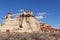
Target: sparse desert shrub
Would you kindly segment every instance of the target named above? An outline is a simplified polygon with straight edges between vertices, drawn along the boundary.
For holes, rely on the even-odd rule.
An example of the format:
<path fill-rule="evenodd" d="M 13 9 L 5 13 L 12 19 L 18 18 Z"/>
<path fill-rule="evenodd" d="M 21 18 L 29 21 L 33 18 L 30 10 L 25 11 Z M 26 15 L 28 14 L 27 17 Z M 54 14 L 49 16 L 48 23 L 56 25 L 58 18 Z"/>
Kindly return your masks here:
<path fill-rule="evenodd" d="M 33 34 L 29 33 L 25 33 L 13 32 L 9 33 L 5 32 L 6 33 L 0 33 L 0 40 L 58 40 L 60 37 L 60 33 L 31 33 Z"/>

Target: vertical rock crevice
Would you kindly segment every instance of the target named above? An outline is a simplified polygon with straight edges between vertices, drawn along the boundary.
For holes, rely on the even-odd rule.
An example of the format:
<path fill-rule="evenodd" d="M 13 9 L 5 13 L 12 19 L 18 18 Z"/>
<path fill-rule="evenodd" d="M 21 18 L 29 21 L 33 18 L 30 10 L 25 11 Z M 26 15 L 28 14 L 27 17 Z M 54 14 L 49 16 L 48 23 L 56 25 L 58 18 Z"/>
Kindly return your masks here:
<path fill-rule="evenodd" d="M 4 19 L 4 25 L 0 28 L 1 31 L 6 31 L 6 30 L 10 30 L 12 32 L 12 30 L 20 28 L 19 29 L 22 29 L 20 31 L 24 30 L 23 31 L 29 31 L 30 30 L 34 32 L 36 32 L 40 30 L 38 27 L 40 27 L 39 22 L 36 21 L 36 19 L 35 19 L 32 11 L 29 11 L 27 14 L 25 11 L 23 14 L 20 15 L 19 16 L 18 18 L 16 17 L 16 18 L 14 18 L 14 20 L 12 20 L 12 18 L 11 18 L 12 14 L 9 13 L 9 14 L 7 15 L 7 19 Z M 7 20 L 8 19 L 8 20 Z"/>

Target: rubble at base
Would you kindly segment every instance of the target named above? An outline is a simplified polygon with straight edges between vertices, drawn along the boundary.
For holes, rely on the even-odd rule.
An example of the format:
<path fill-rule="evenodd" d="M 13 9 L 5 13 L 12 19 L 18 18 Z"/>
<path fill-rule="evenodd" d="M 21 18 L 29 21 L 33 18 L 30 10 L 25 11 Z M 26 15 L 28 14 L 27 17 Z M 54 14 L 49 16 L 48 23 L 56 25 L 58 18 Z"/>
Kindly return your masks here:
<path fill-rule="evenodd" d="M 5 33 L 0 33 L 0 40 L 60 40 L 60 33 L 48 33 L 44 32 L 40 33 L 29 33 L 23 32 L 25 33 L 13 32 L 8 33 L 10 32 L 3 32 Z"/>

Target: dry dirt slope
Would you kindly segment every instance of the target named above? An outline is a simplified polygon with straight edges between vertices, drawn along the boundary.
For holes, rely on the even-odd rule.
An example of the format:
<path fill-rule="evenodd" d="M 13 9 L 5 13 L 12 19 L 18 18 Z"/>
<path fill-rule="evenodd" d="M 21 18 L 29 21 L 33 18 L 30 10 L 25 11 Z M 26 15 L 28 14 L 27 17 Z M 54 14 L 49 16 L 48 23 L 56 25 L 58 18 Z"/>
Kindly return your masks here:
<path fill-rule="evenodd" d="M 7 33 L 0 33 L 0 40 L 60 40 L 60 33 L 44 33 L 46 32 L 38 33 L 31 33 L 33 34 L 29 33 L 22 33 L 16 32 L 18 33 L 14 32 L 10 33 L 6 32 Z"/>

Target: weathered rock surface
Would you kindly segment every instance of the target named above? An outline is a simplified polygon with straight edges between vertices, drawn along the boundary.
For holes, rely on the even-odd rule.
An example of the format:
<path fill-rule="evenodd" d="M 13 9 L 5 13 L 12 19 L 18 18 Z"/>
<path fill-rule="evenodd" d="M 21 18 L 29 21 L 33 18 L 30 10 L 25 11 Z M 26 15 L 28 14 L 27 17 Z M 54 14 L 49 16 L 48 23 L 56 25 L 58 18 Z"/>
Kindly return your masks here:
<path fill-rule="evenodd" d="M 49 25 L 44 23 L 41 23 L 40 21 L 40 23 L 35 19 L 32 11 L 27 12 L 29 13 L 23 12 L 25 13 L 21 14 L 17 17 L 13 19 L 12 18 L 11 19 L 12 15 L 11 13 L 7 13 L 9 14 L 4 18 L 3 22 L 0 26 L 0 40 L 60 40 L 60 30 L 53 28 Z"/>
<path fill-rule="evenodd" d="M 20 31 L 29 32 L 39 32 L 40 30 L 40 26 L 39 22 L 35 19 L 32 11 L 27 12 L 29 13 L 23 12 L 25 13 L 21 14 L 17 17 L 13 19 L 10 17 L 12 17 L 12 13 L 8 13 L 8 14 L 5 18 L 1 27 L 0 28 L 1 32 L 5 32 L 9 30 L 10 32 L 14 31 L 18 31 L 22 32 Z"/>

